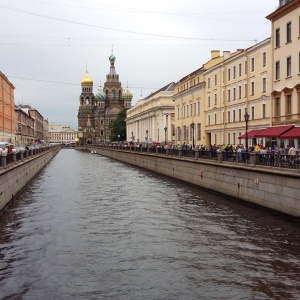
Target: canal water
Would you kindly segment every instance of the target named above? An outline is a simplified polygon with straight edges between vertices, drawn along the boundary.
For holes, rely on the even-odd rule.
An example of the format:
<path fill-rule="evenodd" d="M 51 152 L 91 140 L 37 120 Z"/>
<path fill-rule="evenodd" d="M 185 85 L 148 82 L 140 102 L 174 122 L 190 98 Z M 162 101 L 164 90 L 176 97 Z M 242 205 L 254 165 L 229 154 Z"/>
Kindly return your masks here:
<path fill-rule="evenodd" d="M 63 148 L 0 217 L 0 299 L 193 299 L 300 299 L 300 227 L 298 223 L 261 209 L 249 207 L 189 185 L 94 154 Z"/>

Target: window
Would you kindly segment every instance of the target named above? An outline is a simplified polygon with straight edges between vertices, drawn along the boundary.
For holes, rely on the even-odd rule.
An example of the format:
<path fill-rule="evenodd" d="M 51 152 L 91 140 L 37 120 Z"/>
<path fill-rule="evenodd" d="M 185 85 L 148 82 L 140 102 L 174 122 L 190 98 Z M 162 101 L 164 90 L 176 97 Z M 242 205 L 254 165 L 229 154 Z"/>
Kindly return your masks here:
<path fill-rule="evenodd" d="M 185 116 L 185 106 L 183 106 L 183 116 L 185 119 L 186 114 Z"/>
<path fill-rule="evenodd" d="M 217 105 L 217 94 L 215 92 L 214 97 L 214 105 Z"/>
<path fill-rule="evenodd" d="M 235 146 L 236 142 L 236 135 L 237 134 L 233 133 L 233 143 Z"/>
<path fill-rule="evenodd" d="M 200 100 L 198 103 L 198 115 L 200 115 Z"/>
<path fill-rule="evenodd" d="M 210 78 L 208 78 L 208 88 L 210 88 Z"/>
<path fill-rule="evenodd" d="M 254 113 L 255 111 L 254 106 L 253 105 L 251 108 L 251 117 L 253 121 L 255 117 Z"/>
<path fill-rule="evenodd" d="M 280 28 L 276 29 L 275 36 L 275 44 L 276 48 L 280 47 L 280 29 L 278 29 Z"/>
<path fill-rule="evenodd" d="M 233 88 L 233 100 L 236 100 L 236 88 Z"/>
<path fill-rule="evenodd" d="M 233 122 L 237 121 L 236 120 L 236 112 L 237 111 L 233 110 Z"/>
<path fill-rule="evenodd" d="M 186 108 L 186 117 L 189 117 L 189 105 L 187 105 Z"/>
<path fill-rule="evenodd" d="M 230 101 L 230 90 L 228 90 L 228 99 L 227 99 L 229 103 Z"/>
<path fill-rule="evenodd" d="M 240 123 L 241 121 L 241 110 L 240 108 L 238 112 L 239 116 L 238 115 L 239 118 Z"/>
<path fill-rule="evenodd" d="M 291 115 L 292 113 L 292 108 L 291 110 L 292 106 L 291 99 L 291 95 L 287 95 L 286 98 L 286 111 L 287 115 Z"/>
<path fill-rule="evenodd" d="M 251 95 L 254 96 L 255 91 L 255 87 L 254 82 L 253 80 L 251 83 Z"/>
<path fill-rule="evenodd" d="M 251 58 L 251 72 L 254 72 L 255 66 L 255 62 L 254 58 Z"/>
<path fill-rule="evenodd" d="M 291 22 L 287 23 L 287 41 L 285 42 L 289 43 L 292 42 L 291 35 Z"/>
<path fill-rule="evenodd" d="M 236 78 L 236 66 L 234 66 L 233 69 L 233 78 Z"/>
<path fill-rule="evenodd" d="M 194 103 L 194 115 L 196 115 L 196 103 Z"/>
<path fill-rule="evenodd" d="M 266 92 L 266 78 L 264 78 L 266 77 L 262 78 L 262 91 L 263 93 Z"/>
<path fill-rule="evenodd" d="M 179 120 L 180 115 L 180 111 L 178 106 L 177 111 L 177 117 Z"/>
<path fill-rule="evenodd" d="M 230 133 L 228 133 L 228 144 L 230 144 Z"/>
<path fill-rule="evenodd" d="M 192 116 L 192 113 L 193 109 L 192 111 L 193 108 L 191 103 L 190 105 L 190 116 Z"/>
<path fill-rule="evenodd" d="M 262 118 L 266 118 L 266 104 L 262 104 Z"/>
<path fill-rule="evenodd" d="M 228 119 L 227 120 L 229 124 L 230 122 L 230 111 L 228 111 Z"/>
<path fill-rule="evenodd" d="M 280 61 L 277 61 L 275 67 L 275 80 L 280 80 Z"/>
<path fill-rule="evenodd" d="M 214 114 L 214 123 L 216 126 L 217 122 L 217 116 L 218 115 Z"/>
<path fill-rule="evenodd" d="M 210 96 L 208 96 L 208 107 L 210 107 Z"/>
<path fill-rule="evenodd" d="M 300 53 L 299 51 L 299 55 L 298 59 L 299 58 L 298 66 L 299 70 L 298 68 L 298 74 L 300 74 Z"/>
<path fill-rule="evenodd" d="M 229 82 L 230 78 L 231 72 L 230 74 L 230 69 L 228 69 L 228 80 Z"/>
<path fill-rule="evenodd" d="M 183 135 L 183 140 L 186 141 L 187 139 L 187 130 L 186 126 L 183 126 L 183 133 L 184 137 Z"/>
<path fill-rule="evenodd" d="M 247 83 L 245 83 L 244 88 L 245 90 L 244 93 L 245 91 L 244 96 L 246 99 L 247 95 Z"/>
<path fill-rule="evenodd" d="M 201 123 L 197 123 L 197 140 L 201 140 Z"/>
<path fill-rule="evenodd" d="M 287 57 L 287 77 L 291 77 L 291 57 Z"/>
<path fill-rule="evenodd" d="M 242 64 L 240 62 L 239 67 L 239 76 L 241 76 L 242 72 Z"/>
<path fill-rule="evenodd" d="M 245 74 L 247 74 L 247 61 L 245 61 Z"/>
<path fill-rule="evenodd" d="M 217 86 L 217 75 L 215 73 L 215 86 Z"/>
<path fill-rule="evenodd" d="M 239 95 L 239 98 L 237 99 L 241 99 L 242 95 L 241 97 L 242 93 L 242 88 L 243 87 L 239 86 L 239 93 L 238 91 Z"/>
<path fill-rule="evenodd" d="M 210 115 L 208 115 L 208 125 L 210 125 Z"/>
<path fill-rule="evenodd" d="M 266 67 L 266 52 L 263 52 L 262 57 L 262 67 Z"/>
<path fill-rule="evenodd" d="M 280 98 L 278 97 L 276 98 L 275 99 L 275 116 L 280 116 Z"/>

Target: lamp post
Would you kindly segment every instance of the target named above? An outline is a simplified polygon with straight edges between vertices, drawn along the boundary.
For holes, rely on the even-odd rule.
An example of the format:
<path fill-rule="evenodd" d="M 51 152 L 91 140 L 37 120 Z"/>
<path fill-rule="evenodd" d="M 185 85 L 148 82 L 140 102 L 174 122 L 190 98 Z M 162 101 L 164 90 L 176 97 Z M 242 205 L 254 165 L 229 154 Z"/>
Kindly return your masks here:
<path fill-rule="evenodd" d="M 148 130 L 146 130 L 146 137 L 147 147 L 147 149 L 149 145 L 148 136 Z"/>
<path fill-rule="evenodd" d="M 166 137 L 167 131 L 167 127 L 164 127 L 165 135 L 165 147 L 166 145 Z"/>
<path fill-rule="evenodd" d="M 244 120 L 245 118 L 246 128 L 246 144 L 245 142 L 246 148 L 246 152 L 248 152 L 248 123 L 250 115 L 246 112 L 248 111 L 245 111 Z"/>
<path fill-rule="evenodd" d="M 193 121 L 190 126 L 191 126 L 192 130 L 192 142 L 193 150 L 195 148 L 194 137 L 194 132 L 195 124 Z"/>

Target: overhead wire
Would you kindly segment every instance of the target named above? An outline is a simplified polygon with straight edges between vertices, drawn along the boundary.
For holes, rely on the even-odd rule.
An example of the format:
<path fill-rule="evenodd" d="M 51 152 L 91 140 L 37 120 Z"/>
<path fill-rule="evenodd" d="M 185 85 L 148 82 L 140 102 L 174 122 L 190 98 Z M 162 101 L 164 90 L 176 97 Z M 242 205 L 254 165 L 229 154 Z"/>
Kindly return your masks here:
<path fill-rule="evenodd" d="M 252 41 L 254 40 L 250 39 L 235 39 L 213 38 L 207 38 L 191 37 L 177 36 L 167 35 L 148 33 L 135 31 L 120 29 L 110 27 L 94 25 L 81 22 L 68 20 L 64 19 L 40 14 L 26 11 L 20 9 L 8 7 L 0 4 L 0 8 L 1 7 L 5 9 L 22 13 L 36 16 L 49 19 L 58 21 L 63 22 L 90 27 L 95 28 L 103 29 L 113 31 L 128 33 L 142 35 L 149 36 L 153 36 L 167 38 L 179 39 L 190 40 L 214 41 L 218 40 L 219 41 Z"/>

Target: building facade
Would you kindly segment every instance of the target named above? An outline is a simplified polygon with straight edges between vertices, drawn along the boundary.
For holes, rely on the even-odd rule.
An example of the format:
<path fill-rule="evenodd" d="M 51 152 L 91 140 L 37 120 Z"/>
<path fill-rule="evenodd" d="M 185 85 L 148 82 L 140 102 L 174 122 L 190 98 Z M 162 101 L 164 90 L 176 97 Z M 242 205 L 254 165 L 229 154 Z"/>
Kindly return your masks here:
<path fill-rule="evenodd" d="M 173 97 L 175 101 L 176 137 L 177 144 L 186 144 L 193 147 L 198 146 L 204 146 L 229 144 L 236 145 L 242 143 L 239 138 L 245 131 L 245 114 L 249 114 L 249 130 L 263 128 L 270 126 L 271 120 L 271 103 L 270 99 L 271 89 L 271 76 L 272 60 L 271 55 L 270 38 L 247 49 L 239 49 L 235 52 L 224 51 L 222 57 L 219 50 L 215 50 L 211 52 L 211 60 L 201 66 L 202 67 L 181 79 L 176 85 L 177 94 Z M 259 141 L 255 139 L 251 139 L 249 145 L 255 144 Z"/>
<path fill-rule="evenodd" d="M 272 27 L 271 45 L 273 61 L 272 92 L 272 125 L 287 125 L 289 124 L 300 125 L 300 40 L 300 1 L 296 0 L 279 0 L 279 7 L 267 17 L 271 21 Z"/>
<path fill-rule="evenodd" d="M 74 130 L 68 126 L 58 125 L 53 124 L 49 124 L 48 126 L 49 138 L 49 142 L 52 143 L 72 143 L 74 142 L 78 135 L 78 131 Z"/>
<path fill-rule="evenodd" d="M 34 118 L 28 114 L 28 110 L 27 109 L 23 109 L 19 106 L 15 106 L 15 120 L 16 120 L 15 124 L 16 136 L 16 140 L 15 145 L 25 146 L 30 144 L 33 143 L 34 139 Z"/>
<path fill-rule="evenodd" d="M 15 143 L 15 123 L 14 100 L 14 91 L 15 87 L 13 85 L 4 74 L 0 71 L 0 127 L 1 133 L 0 131 L 1 138 L 0 136 L 1 141 L 4 141 L 10 143 Z"/>
<path fill-rule="evenodd" d="M 123 89 L 117 73 L 115 69 L 115 62 L 116 58 L 112 53 L 109 58 L 110 64 L 110 69 L 109 74 L 106 75 L 106 81 L 103 88 L 100 86 L 96 94 L 93 93 L 93 81 L 87 72 L 81 83 L 82 92 L 79 98 L 80 103 L 78 113 L 78 137 L 80 140 L 79 144 L 99 143 L 97 142 L 109 141 L 111 133 L 110 125 L 122 109 L 126 109 L 131 107 L 131 101 L 133 96 L 127 88 Z"/>
<path fill-rule="evenodd" d="M 163 144 L 175 144 L 175 120 L 173 96 L 174 94 L 174 82 L 172 82 L 146 97 L 139 100 L 133 108 L 127 110 L 126 128 L 127 136 L 127 141 L 130 141 L 134 143 L 145 144 Z"/>

